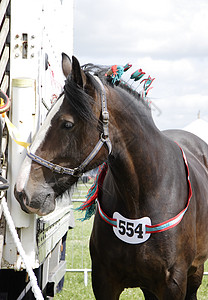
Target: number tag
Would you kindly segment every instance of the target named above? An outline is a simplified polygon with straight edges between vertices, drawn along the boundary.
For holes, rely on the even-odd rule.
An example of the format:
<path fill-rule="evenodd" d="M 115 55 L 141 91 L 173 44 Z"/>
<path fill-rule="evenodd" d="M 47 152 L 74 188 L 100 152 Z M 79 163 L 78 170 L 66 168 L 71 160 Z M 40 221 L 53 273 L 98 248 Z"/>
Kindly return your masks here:
<path fill-rule="evenodd" d="M 140 219 L 128 219 L 124 217 L 117 212 L 114 212 L 113 217 L 115 219 L 117 219 L 117 227 L 113 227 L 114 232 L 117 237 L 121 240 L 127 243 L 132 244 L 137 244 L 142 243 L 148 240 L 151 234 L 147 234 L 146 231 L 146 225 L 151 225 L 151 221 L 149 217 L 144 217 Z"/>

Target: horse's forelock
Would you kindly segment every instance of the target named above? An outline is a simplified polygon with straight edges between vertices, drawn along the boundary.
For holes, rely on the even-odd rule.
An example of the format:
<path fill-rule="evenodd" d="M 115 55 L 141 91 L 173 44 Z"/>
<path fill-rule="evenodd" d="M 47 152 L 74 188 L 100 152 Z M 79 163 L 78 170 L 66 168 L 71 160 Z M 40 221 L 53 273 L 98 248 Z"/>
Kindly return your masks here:
<path fill-rule="evenodd" d="M 95 100 L 89 93 L 88 88 L 84 89 L 80 87 L 72 80 L 71 76 L 68 76 L 67 80 L 66 80 L 64 88 L 65 96 L 70 106 L 70 109 L 72 112 L 74 114 L 79 118 L 86 121 L 91 121 L 95 120 L 95 116 L 92 108 L 94 104 L 95 106 Z M 94 87 L 96 89 L 98 89 L 94 86 L 92 76 L 88 74 L 87 76 L 88 78 L 88 86 Z"/>

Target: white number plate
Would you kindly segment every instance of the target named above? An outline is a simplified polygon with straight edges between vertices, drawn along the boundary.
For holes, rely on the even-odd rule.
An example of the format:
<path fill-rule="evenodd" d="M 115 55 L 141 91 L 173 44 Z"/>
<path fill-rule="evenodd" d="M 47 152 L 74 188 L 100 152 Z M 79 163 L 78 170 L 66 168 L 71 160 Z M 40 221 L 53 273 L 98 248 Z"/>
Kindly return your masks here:
<path fill-rule="evenodd" d="M 114 232 L 117 237 L 121 240 L 127 243 L 132 244 L 137 244 L 142 243 L 148 240 L 151 234 L 147 234 L 146 231 L 146 225 L 151 225 L 151 221 L 149 217 L 144 217 L 140 219 L 128 219 L 124 217 L 117 212 L 114 212 L 113 217 L 115 219 L 117 219 L 117 227 L 113 227 Z"/>

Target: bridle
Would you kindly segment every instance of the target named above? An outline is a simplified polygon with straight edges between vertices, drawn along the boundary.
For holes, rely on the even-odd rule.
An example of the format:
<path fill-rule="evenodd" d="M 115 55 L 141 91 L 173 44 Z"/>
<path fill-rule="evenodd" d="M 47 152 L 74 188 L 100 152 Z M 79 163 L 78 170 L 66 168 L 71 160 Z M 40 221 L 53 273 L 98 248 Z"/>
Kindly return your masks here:
<path fill-rule="evenodd" d="M 94 78 L 98 83 L 100 85 L 101 91 L 101 103 L 102 121 L 102 125 L 103 131 L 100 136 L 100 138 L 98 142 L 94 148 L 84 161 L 77 167 L 73 168 L 68 168 L 55 164 L 40 157 L 30 152 L 29 148 L 27 148 L 27 155 L 30 159 L 43 166 L 49 169 L 53 172 L 60 174 L 72 175 L 73 176 L 78 176 L 82 175 L 84 169 L 93 159 L 100 150 L 105 143 L 107 145 L 109 154 L 110 154 L 112 150 L 112 146 L 111 142 L 109 138 L 109 126 L 108 128 L 109 120 L 109 114 L 107 108 L 107 101 L 105 89 L 103 84 L 99 78 L 100 77 L 94 76 Z"/>

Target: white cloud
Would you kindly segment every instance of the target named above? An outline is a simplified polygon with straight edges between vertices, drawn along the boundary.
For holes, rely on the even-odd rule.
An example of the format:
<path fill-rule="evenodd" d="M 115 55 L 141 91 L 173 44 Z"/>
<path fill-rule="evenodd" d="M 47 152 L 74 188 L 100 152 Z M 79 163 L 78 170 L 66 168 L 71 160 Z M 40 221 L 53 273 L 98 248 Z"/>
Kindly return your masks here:
<path fill-rule="evenodd" d="M 208 115 L 208 97 L 208 78 L 207 74 L 208 66 L 208 40 L 207 36 L 208 20 L 208 0 L 157 0 L 142 1 L 138 0 L 108 0 L 102 1 L 82 0 L 75 0 L 75 16 L 74 35 L 75 53 L 83 64 L 89 62 L 111 65 L 132 62 L 134 69 L 141 68 L 149 75 L 156 78 L 153 84 L 154 88 L 150 92 L 149 96 L 153 98 L 154 103 L 159 106 L 163 114 L 155 119 L 160 128 L 171 127 L 183 127 L 190 121 L 196 118 L 197 112 L 201 109 L 201 116 Z M 133 68 L 129 72 L 133 72 Z"/>
<path fill-rule="evenodd" d="M 199 93 L 194 94 L 189 94 L 179 97 L 161 98 L 154 102 L 162 109 L 162 116 L 157 117 L 156 112 L 153 111 L 153 115 L 157 125 L 160 129 L 177 128 L 182 128 L 186 126 L 186 125 L 190 123 L 198 117 L 198 113 L 200 112 L 200 117 L 207 120 L 208 110 L 208 95 L 203 95 Z"/>

